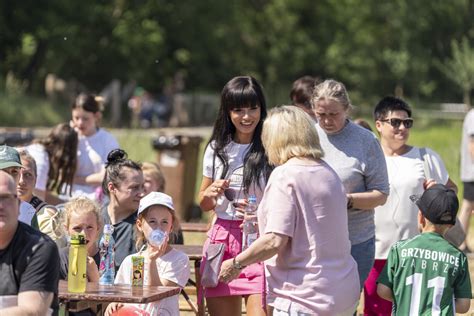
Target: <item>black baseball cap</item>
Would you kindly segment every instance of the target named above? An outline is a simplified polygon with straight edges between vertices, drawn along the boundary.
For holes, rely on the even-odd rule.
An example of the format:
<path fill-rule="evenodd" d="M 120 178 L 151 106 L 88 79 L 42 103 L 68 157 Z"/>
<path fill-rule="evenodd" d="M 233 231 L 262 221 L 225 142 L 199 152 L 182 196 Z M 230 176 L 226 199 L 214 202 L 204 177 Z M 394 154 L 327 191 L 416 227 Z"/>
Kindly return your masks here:
<path fill-rule="evenodd" d="M 424 191 L 424 192 L 421 196 L 415 195 L 410 196 L 410 199 L 418 206 L 424 217 L 434 224 L 449 224 L 454 225 L 456 221 L 456 217 L 459 205 L 459 202 L 456 193 L 452 190 L 441 184 L 436 184 Z"/>

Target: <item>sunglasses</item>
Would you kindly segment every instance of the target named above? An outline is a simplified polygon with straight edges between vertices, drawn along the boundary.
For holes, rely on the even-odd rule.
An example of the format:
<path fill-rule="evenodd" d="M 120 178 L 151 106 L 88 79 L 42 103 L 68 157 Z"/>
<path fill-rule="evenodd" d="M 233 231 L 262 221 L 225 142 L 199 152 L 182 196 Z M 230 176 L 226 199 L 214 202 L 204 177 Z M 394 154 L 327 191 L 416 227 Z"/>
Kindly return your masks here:
<path fill-rule="evenodd" d="M 391 126 L 398 129 L 403 122 L 404 127 L 408 129 L 412 127 L 414 122 L 412 118 L 404 119 L 395 118 L 391 118 L 389 119 L 381 120 L 379 121 L 391 123 L 390 124 Z"/>

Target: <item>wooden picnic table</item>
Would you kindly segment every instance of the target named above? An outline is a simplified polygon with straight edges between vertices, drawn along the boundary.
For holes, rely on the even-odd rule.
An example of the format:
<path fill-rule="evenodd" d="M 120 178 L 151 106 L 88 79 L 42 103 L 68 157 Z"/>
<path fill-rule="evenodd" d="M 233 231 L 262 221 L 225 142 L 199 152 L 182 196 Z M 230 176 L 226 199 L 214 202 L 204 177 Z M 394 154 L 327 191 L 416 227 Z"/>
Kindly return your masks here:
<path fill-rule="evenodd" d="M 68 315 L 69 311 L 80 311 L 89 308 L 96 308 L 98 315 L 102 315 L 104 311 L 102 304 L 113 302 L 144 304 L 156 301 L 179 294 L 181 289 L 178 287 L 152 286 L 143 286 L 141 287 L 122 284 L 105 286 L 97 283 L 88 283 L 85 293 L 73 293 L 68 291 L 67 285 L 67 281 L 60 280 L 59 285 L 59 292 L 60 310 L 64 310 L 64 314 Z"/>

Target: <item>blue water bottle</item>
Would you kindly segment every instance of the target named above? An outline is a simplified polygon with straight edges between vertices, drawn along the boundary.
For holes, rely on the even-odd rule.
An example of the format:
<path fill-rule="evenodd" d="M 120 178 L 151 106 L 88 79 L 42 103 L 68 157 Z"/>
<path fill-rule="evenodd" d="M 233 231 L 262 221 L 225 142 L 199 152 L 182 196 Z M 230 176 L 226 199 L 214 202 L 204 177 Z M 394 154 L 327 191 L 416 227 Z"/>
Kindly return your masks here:
<path fill-rule="evenodd" d="M 103 235 L 101 239 L 99 244 L 100 260 L 99 273 L 100 275 L 99 284 L 104 285 L 113 285 L 114 281 L 115 273 L 115 259 L 114 261 L 115 253 L 115 241 L 112 235 L 114 229 L 112 225 L 106 224 L 104 227 Z"/>

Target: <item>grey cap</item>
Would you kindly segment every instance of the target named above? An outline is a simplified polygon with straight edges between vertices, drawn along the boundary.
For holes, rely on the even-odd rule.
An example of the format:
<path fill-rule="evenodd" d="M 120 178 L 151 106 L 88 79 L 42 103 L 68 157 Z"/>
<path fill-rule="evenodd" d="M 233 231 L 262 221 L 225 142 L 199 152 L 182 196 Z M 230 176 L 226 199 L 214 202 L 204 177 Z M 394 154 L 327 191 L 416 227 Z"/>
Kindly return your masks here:
<path fill-rule="evenodd" d="M 5 169 L 11 167 L 17 167 L 22 168 L 23 166 L 22 167 L 20 156 L 18 152 L 15 148 L 5 145 L 1 146 L 0 147 L 0 170 Z"/>

